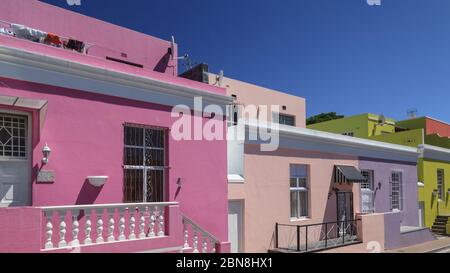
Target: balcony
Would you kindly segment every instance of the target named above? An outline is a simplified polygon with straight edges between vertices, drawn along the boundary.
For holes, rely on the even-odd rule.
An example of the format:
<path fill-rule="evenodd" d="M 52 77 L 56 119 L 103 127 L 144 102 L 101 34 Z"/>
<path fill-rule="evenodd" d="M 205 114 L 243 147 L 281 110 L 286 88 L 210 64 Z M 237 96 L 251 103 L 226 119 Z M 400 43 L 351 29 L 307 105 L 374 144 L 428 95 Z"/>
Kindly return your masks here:
<path fill-rule="evenodd" d="M 110 252 L 114 253 L 147 252 L 179 252 L 206 253 L 227 252 L 227 243 L 223 244 L 212 235 L 188 218 L 181 214 L 179 204 L 175 202 L 160 203 L 106 204 L 97 205 L 9 208 L 0 209 L 0 217 L 2 221 L 0 225 L 0 252 L 67 253 L 101 253 Z"/>
<path fill-rule="evenodd" d="M 308 225 L 287 225 L 277 223 L 275 229 L 274 249 L 270 250 L 270 252 L 286 253 L 301 253 L 316 252 L 339 247 L 362 243 L 358 225 L 360 225 L 360 220 L 350 220 L 352 221 L 331 222 Z"/>

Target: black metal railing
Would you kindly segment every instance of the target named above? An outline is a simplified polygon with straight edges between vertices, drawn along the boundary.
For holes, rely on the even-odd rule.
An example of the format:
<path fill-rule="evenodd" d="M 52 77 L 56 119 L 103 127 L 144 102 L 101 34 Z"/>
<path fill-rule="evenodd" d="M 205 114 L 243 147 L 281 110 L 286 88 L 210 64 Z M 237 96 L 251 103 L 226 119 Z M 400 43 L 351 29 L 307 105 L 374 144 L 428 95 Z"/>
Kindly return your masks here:
<path fill-rule="evenodd" d="M 324 249 L 332 248 L 359 242 L 358 225 L 359 220 L 350 220 L 348 221 L 330 222 L 307 225 L 292 225 L 276 223 L 275 229 L 274 248 L 280 250 L 298 252 L 312 252 Z"/>

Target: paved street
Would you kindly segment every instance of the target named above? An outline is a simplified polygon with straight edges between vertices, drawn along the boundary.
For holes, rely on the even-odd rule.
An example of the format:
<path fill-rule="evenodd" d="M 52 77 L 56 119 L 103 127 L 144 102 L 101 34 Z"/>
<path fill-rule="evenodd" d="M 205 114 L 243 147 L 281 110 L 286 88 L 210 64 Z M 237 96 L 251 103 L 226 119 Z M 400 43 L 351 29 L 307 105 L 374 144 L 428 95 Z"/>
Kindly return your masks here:
<path fill-rule="evenodd" d="M 450 253 L 450 237 L 437 237 L 437 240 L 429 242 L 422 244 L 412 246 L 405 248 L 389 251 L 389 253 Z"/>

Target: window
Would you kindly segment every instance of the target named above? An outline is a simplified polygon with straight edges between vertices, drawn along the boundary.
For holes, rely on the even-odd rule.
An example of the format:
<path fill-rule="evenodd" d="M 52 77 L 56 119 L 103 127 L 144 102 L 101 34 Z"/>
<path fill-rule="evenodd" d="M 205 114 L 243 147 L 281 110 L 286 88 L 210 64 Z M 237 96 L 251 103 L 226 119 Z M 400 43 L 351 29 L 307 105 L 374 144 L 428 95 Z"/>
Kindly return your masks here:
<path fill-rule="evenodd" d="M 124 140 L 125 144 L 124 153 L 124 203 L 141 202 L 163 202 L 165 198 L 164 184 L 165 178 L 166 162 L 165 131 L 160 129 L 131 125 L 125 125 L 124 130 Z"/>
<path fill-rule="evenodd" d="M 228 127 L 234 126 L 238 125 L 239 118 L 240 106 L 238 103 L 233 103 L 227 110 L 229 114 L 228 115 Z"/>
<path fill-rule="evenodd" d="M 308 165 L 290 165 L 290 187 L 291 203 L 291 218 L 301 218 L 309 216 L 309 201 L 308 178 Z"/>
<path fill-rule="evenodd" d="M 403 203 L 403 199 L 402 178 L 402 173 L 400 172 L 392 172 L 391 177 L 391 209 L 394 210 L 402 210 L 403 206 L 402 201 Z"/>
<path fill-rule="evenodd" d="M 445 174 L 443 169 L 438 169 L 437 172 L 437 180 L 438 194 L 438 198 L 441 200 L 445 199 L 444 198 L 445 180 L 444 178 Z"/>
<path fill-rule="evenodd" d="M 295 116 L 278 113 L 274 113 L 273 116 L 274 116 L 274 120 L 276 120 L 276 116 L 278 115 L 278 123 L 284 125 L 292 126 L 296 126 Z"/>
<path fill-rule="evenodd" d="M 346 133 L 342 133 L 342 135 L 353 137 L 354 137 L 354 133 L 352 132 L 344 132 Z"/>
<path fill-rule="evenodd" d="M 370 213 L 374 212 L 374 171 L 372 170 L 362 170 L 361 172 L 363 176 L 368 180 L 365 182 L 360 183 L 361 193 L 361 211 L 364 213 Z"/>
<path fill-rule="evenodd" d="M 5 114 L 0 114 L 0 157 L 6 158 L 21 159 L 26 159 L 27 155 L 27 118 L 22 116 L 9 115 Z"/>

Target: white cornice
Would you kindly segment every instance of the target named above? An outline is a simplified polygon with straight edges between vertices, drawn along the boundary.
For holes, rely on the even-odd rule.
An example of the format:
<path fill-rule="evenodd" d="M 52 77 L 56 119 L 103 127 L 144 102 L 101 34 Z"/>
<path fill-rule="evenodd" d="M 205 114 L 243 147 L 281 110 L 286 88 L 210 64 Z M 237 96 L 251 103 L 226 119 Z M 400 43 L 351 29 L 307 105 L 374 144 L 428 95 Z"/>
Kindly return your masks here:
<path fill-rule="evenodd" d="M 0 46 L 0 76 L 10 77 L 21 80 L 26 80 L 46 84 L 58 86 L 131 99 L 156 103 L 173 106 L 180 103 L 172 97 L 177 97 L 191 100 L 195 97 L 202 97 L 205 102 L 209 104 L 213 103 L 220 105 L 230 104 L 233 100 L 232 97 L 174 83 L 165 82 L 160 80 L 110 69 L 89 65 L 74 61 L 16 48 L 4 46 Z M 113 84 L 128 87 L 131 89 L 139 89 L 141 92 L 130 90 L 123 92 L 107 87 Z M 153 93 L 157 96 L 150 96 L 140 93 L 143 91 L 149 93 Z M 63 80 L 58 81 L 57 75 L 64 75 Z M 43 72 L 49 72 L 54 74 L 45 74 Z M 154 99 L 157 101 L 150 101 Z"/>
<path fill-rule="evenodd" d="M 303 128 L 282 125 L 279 125 L 278 131 L 281 139 L 280 147 L 286 146 L 293 147 L 297 145 L 299 147 L 310 147 L 322 152 L 339 153 L 362 157 L 370 157 L 393 160 L 406 161 L 412 162 L 416 161 L 419 154 L 417 148 L 358 138 Z M 266 130 L 271 130 L 271 125 L 262 123 L 258 124 L 250 120 L 247 124 L 249 130 L 255 130 L 259 128 Z M 285 139 L 283 144 L 283 139 Z"/>
<path fill-rule="evenodd" d="M 433 160 L 446 161 L 450 162 L 450 149 L 434 146 L 424 144 L 426 145 L 419 145 L 419 151 L 420 155 L 419 156 L 420 158 L 429 159 Z"/>

